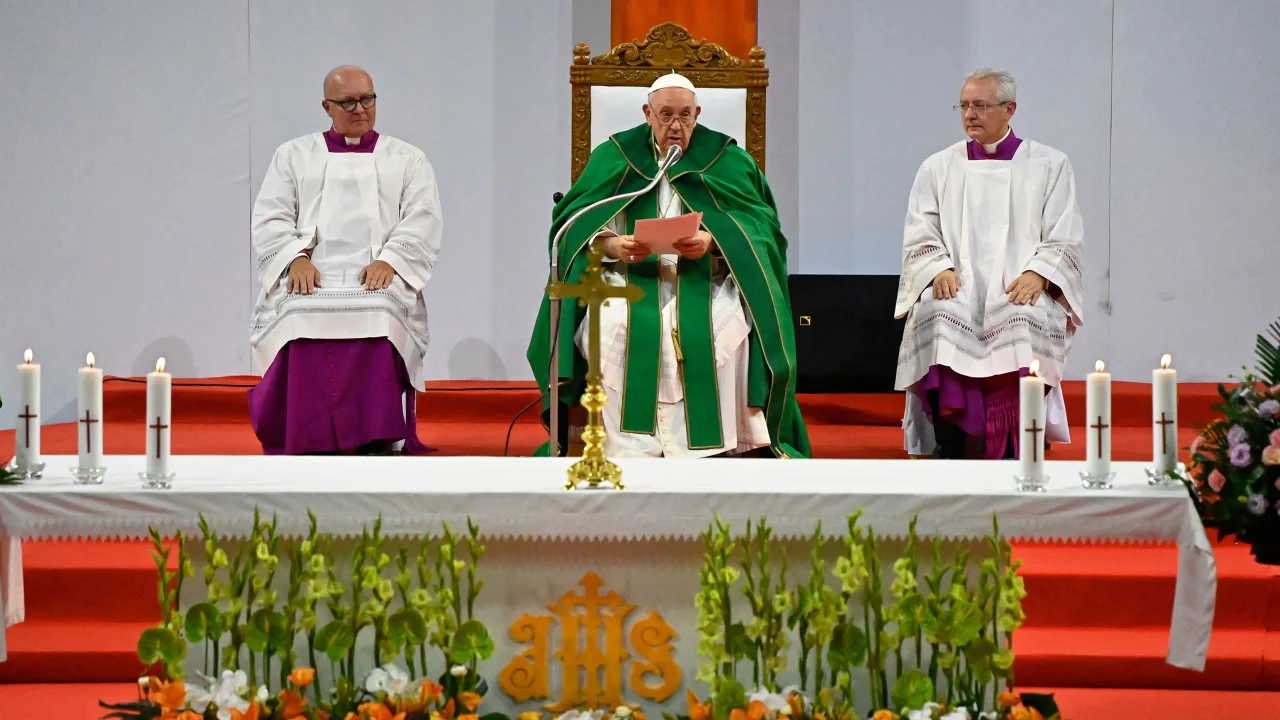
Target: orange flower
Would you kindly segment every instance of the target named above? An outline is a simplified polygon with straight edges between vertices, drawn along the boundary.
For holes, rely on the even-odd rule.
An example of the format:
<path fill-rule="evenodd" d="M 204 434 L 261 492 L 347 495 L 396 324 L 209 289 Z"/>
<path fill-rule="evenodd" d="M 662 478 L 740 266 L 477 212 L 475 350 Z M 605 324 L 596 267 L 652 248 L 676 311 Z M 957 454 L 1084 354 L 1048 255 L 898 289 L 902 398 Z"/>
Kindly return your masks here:
<path fill-rule="evenodd" d="M 884 709 L 875 712 L 873 716 L 872 720 L 899 720 L 899 716 L 890 710 Z"/>
<path fill-rule="evenodd" d="M 466 714 L 458 716 L 457 720 L 479 720 L 478 715 L 472 714 Z"/>
<path fill-rule="evenodd" d="M 299 688 L 303 688 L 309 686 L 314 681 L 316 672 L 314 668 L 296 668 L 291 673 L 289 677 L 290 683 Z"/>
<path fill-rule="evenodd" d="M 481 695 L 473 692 L 464 692 L 459 695 L 459 702 L 470 712 L 474 712 L 480 705 L 483 699 Z"/>
<path fill-rule="evenodd" d="M 175 711 L 183 707 L 186 702 L 186 691 L 184 681 L 180 679 L 169 683 L 159 682 L 153 697 L 153 701 L 167 711 Z"/>
<path fill-rule="evenodd" d="M 1027 708 L 1020 706 L 1012 708 L 1009 716 L 1011 720 L 1031 720 L 1031 716 L 1030 712 Z"/>
<path fill-rule="evenodd" d="M 203 716 L 187 709 L 177 716 L 177 720 L 203 720 Z"/>
<path fill-rule="evenodd" d="M 1034 708 L 1030 708 L 1030 720 L 1045 720 L 1042 714 L 1038 710 Z"/>
<path fill-rule="evenodd" d="M 391 710 L 384 705 L 372 702 L 358 706 L 359 720 L 394 720 Z"/>
<path fill-rule="evenodd" d="M 745 710 L 741 708 L 734 708 L 730 713 L 729 720 L 749 720 L 748 716 Z"/>
<path fill-rule="evenodd" d="M 999 694 L 998 701 L 999 706 L 1003 709 L 1013 708 L 1021 703 L 1020 697 L 1017 693 L 1011 692 L 1007 690 Z"/>
<path fill-rule="evenodd" d="M 542 713 L 538 711 L 527 711 L 519 714 L 518 720 L 542 720 Z"/>
<path fill-rule="evenodd" d="M 699 702 L 697 697 L 691 689 L 686 689 L 686 698 L 689 711 L 690 720 L 710 720 L 711 716 L 711 707 L 709 703 L 705 704 Z"/>
<path fill-rule="evenodd" d="M 425 703 L 428 704 L 435 702 L 442 698 L 444 690 L 443 686 L 431 680 L 427 679 L 422 681 L 423 695 Z"/>
<path fill-rule="evenodd" d="M 750 703 L 747 709 L 747 716 L 748 720 L 763 720 L 769 713 L 768 707 L 761 701 L 755 700 Z"/>
<path fill-rule="evenodd" d="M 444 720 L 453 720 L 456 709 L 455 700 L 451 697 L 440 711 L 440 717 Z"/>
<path fill-rule="evenodd" d="M 648 720 L 646 715 L 642 712 L 637 711 L 633 711 L 633 718 L 636 720 Z"/>
<path fill-rule="evenodd" d="M 282 702 L 280 709 L 282 720 L 292 720 L 305 717 L 307 702 L 305 698 L 290 690 L 284 690 L 280 695 Z"/>
<path fill-rule="evenodd" d="M 796 720 L 800 720 L 803 716 L 803 700 L 797 694 L 793 693 L 788 695 L 787 700 L 790 711 L 790 717 Z"/>
<path fill-rule="evenodd" d="M 259 720 L 259 707 L 256 703 L 252 703 L 248 711 L 243 713 L 235 709 L 230 709 L 230 712 L 232 720 Z"/>

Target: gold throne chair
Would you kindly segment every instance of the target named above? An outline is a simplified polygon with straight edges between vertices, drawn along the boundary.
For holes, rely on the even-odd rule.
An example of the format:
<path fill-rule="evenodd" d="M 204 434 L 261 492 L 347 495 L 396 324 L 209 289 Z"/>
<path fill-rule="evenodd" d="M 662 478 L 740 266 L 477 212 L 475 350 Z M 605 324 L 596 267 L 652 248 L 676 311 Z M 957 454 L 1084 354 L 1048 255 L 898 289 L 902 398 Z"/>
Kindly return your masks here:
<path fill-rule="evenodd" d="M 571 181 L 576 181 L 586 165 L 591 150 L 611 135 L 643 123 L 642 106 L 646 102 L 647 89 L 658 77 L 674 70 L 690 79 L 696 87 L 702 112 L 698 123 L 733 137 L 765 169 L 766 92 L 768 83 L 764 49 L 753 46 L 747 59 L 736 58 L 717 44 L 694 38 L 686 28 L 672 22 L 654 26 L 644 39 L 618 45 L 607 53 L 591 57 L 587 44 L 577 44 L 570 72 L 572 91 L 571 138 Z"/>

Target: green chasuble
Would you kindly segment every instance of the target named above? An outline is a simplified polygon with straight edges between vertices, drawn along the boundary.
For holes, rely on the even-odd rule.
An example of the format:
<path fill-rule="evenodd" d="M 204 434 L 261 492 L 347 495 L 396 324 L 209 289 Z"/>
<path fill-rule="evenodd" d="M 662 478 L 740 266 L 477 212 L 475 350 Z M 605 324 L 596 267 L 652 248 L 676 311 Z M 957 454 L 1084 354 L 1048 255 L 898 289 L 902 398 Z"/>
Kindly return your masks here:
<path fill-rule="evenodd" d="M 810 457 L 810 445 L 795 397 L 796 351 L 787 284 L 786 240 L 782 234 L 770 187 L 753 159 L 728 136 L 696 125 L 687 151 L 666 176 L 688 212 L 703 212 L 702 228 L 711 234 L 740 291 L 751 320 L 749 344 L 749 405 L 764 410 L 773 452 L 780 457 Z M 678 337 L 690 449 L 723 448 L 718 393 L 735 392 L 735 388 L 718 388 L 711 316 L 712 257 L 710 253 L 699 260 L 679 259 L 677 289 Z M 638 263 L 618 266 L 630 282 L 644 290 L 644 299 L 630 305 L 621 431 L 653 435 L 656 423 L 661 324 L 659 303 L 658 256 L 652 255 Z M 551 236 L 578 210 L 608 196 L 639 190 L 653 179 L 659 167 L 652 130 L 644 124 L 615 135 L 594 150 L 580 178 L 554 209 Z M 659 217 L 656 187 L 641 197 L 609 203 L 582 216 L 562 238 L 559 261 L 565 281 L 578 282 L 587 267 L 586 244 L 620 212 L 625 214 L 627 233 L 633 233 L 635 220 Z M 558 336 L 561 417 L 567 417 L 566 406 L 579 404 L 588 365 L 573 342 L 586 310 L 571 299 L 563 302 Z M 527 356 L 543 394 L 543 425 L 549 422 L 546 393 L 550 360 L 549 299 L 544 295 Z"/>

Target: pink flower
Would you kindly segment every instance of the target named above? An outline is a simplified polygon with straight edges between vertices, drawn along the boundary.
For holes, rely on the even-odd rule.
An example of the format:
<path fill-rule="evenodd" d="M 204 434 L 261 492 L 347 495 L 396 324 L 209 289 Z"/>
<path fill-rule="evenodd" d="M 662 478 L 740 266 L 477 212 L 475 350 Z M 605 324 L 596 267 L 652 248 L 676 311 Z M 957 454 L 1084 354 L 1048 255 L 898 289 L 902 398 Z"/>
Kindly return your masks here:
<path fill-rule="evenodd" d="M 1220 493 L 1225 485 L 1226 483 L 1226 478 L 1220 471 L 1215 469 L 1211 473 L 1208 479 L 1208 483 L 1211 489 L 1216 493 Z"/>
<path fill-rule="evenodd" d="M 1269 439 L 1271 445 L 1276 446 L 1280 446 L 1280 429 L 1277 429 L 1270 434 Z"/>
<path fill-rule="evenodd" d="M 1280 446 L 1272 445 L 1263 450 L 1262 457 L 1263 464 L 1272 466 L 1276 465 L 1280 465 Z"/>
<path fill-rule="evenodd" d="M 1197 436 L 1193 441 L 1190 447 L 1190 452 L 1192 456 L 1193 456 L 1198 452 L 1202 445 L 1206 442 L 1204 436 Z"/>

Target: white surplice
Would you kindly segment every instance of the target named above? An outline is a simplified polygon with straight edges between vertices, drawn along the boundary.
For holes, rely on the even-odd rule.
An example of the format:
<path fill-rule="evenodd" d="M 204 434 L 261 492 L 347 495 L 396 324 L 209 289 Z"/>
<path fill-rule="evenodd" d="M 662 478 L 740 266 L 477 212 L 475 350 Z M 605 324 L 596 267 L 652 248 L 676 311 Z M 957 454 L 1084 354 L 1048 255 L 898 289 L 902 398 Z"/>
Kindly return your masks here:
<path fill-rule="evenodd" d="M 737 454 L 770 445 L 767 423 L 762 409 L 747 406 L 750 326 L 738 288 L 725 262 L 713 257 L 712 302 L 713 345 L 716 359 L 723 447 L 707 449 L 690 449 L 687 434 L 683 381 L 672 338 L 672 328 L 679 324 L 675 286 L 679 255 L 659 255 L 659 287 L 661 312 L 659 382 L 655 430 L 653 435 L 621 432 L 622 391 L 624 387 L 629 315 L 627 302 L 615 299 L 606 301 L 601 308 L 601 374 L 607 402 L 602 414 L 606 431 L 605 452 L 616 457 L 703 457 L 727 453 Z M 658 206 L 662 219 L 684 214 L 682 202 L 664 176 L 658 184 Z M 575 339 L 583 358 L 587 356 L 587 319 L 584 315 Z M 618 213 L 606 227 L 614 234 L 623 235 L 626 225 L 624 213 Z M 610 268 L 604 278 L 613 285 L 625 285 L 624 275 Z M 571 432 L 580 434 L 581 428 L 572 428 Z"/>
<path fill-rule="evenodd" d="M 252 213 L 252 242 L 261 289 L 251 323 L 252 356 L 255 373 L 264 374 L 280 349 L 294 339 L 348 339 L 386 337 L 396 346 L 417 389 L 423 389 L 422 359 L 429 343 L 428 317 L 422 291 L 434 268 L 440 244 L 442 225 L 439 195 L 432 167 L 421 150 L 387 135 L 379 135 L 373 153 L 330 153 L 322 133 L 314 133 L 283 144 L 274 155 Z M 311 249 L 312 261 L 321 274 L 321 286 L 313 295 L 287 294 L 287 268 L 299 252 Z M 386 261 L 396 272 L 389 288 L 367 292 L 359 282 L 360 271 L 375 260 Z"/>
<path fill-rule="evenodd" d="M 1011 160 L 969 160 L 965 141 L 927 158 L 918 171 L 909 200 L 904 233 L 903 269 L 894 316 L 907 319 L 896 375 L 896 389 L 908 390 L 935 365 L 944 365 L 964 376 L 981 378 L 1016 372 L 1038 359 L 1041 375 L 1052 388 L 1048 399 L 1046 440 L 1069 443 L 1067 420 L 1060 387 L 1074 330 L 1082 323 L 1083 228 L 1070 161 L 1064 153 L 1024 138 Z M 905 447 L 910 454 L 931 454 L 936 442 L 925 409 L 915 393 L 906 392 Z M 1050 286 L 1035 305 L 1020 306 L 1010 303 L 1005 289 L 1028 269 L 1048 279 Z M 931 286 L 936 274 L 953 267 L 961 283 L 956 299 L 934 300 Z"/>

